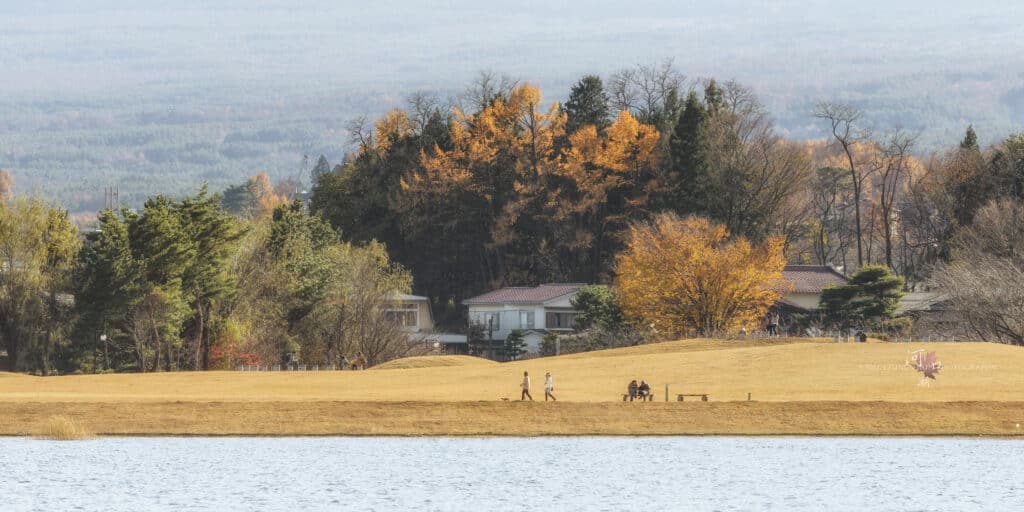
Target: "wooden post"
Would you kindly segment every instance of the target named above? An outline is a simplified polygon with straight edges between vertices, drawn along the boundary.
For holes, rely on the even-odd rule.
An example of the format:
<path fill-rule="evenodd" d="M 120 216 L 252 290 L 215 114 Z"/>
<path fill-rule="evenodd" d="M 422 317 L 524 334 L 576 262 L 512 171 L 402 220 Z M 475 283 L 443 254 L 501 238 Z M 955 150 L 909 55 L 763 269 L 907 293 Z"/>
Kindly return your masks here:
<path fill-rule="evenodd" d="M 751 401 L 751 394 L 749 391 L 748 394 L 747 401 Z"/>
<path fill-rule="evenodd" d="M 669 400 L 669 386 L 667 383 L 665 386 L 665 401 L 668 402 Z"/>

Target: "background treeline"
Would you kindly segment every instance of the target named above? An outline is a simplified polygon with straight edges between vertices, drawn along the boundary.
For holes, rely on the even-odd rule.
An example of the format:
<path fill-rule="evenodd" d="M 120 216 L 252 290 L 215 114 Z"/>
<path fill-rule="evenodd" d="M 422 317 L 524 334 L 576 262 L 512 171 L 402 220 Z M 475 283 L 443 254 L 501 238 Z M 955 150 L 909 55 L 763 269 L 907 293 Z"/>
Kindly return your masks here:
<path fill-rule="evenodd" d="M 316 365 L 340 364 L 343 358 L 361 353 L 370 365 L 417 351 L 384 308 L 393 294 L 408 292 L 412 276 L 391 262 L 382 244 L 355 245 L 343 241 L 329 225 L 308 213 L 300 200 L 289 202 L 277 195 L 255 199 L 245 216 L 230 215 L 221 204 L 222 196 L 209 194 L 204 187 L 199 193 L 176 201 L 160 195 L 149 199 L 141 210 L 101 211 L 97 228 L 82 239 L 65 211 L 28 197 L 6 198 L 0 208 L 0 349 L 6 353 L 4 369 L 38 372 L 157 371 L 227 369 L 239 364 L 279 364 L 288 353 Z"/>
<path fill-rule="evenodd" d="M 1024 301 L 1024 222 L 1024 137 L 1016 134 L 983 149 L 969 126 L 956 146 L 921 156 L 913 132 L 873 129 L 862 111 L 845 104 L 819 104 L 812 118 L 828 141 L 795 141 L 783 137 L 752 90 L 734 82 L 688 81 L 670 65 L 627 69 L 605 81 L 593 75 L 578 80 L 565 104 L 544 101 L 538 88 L 485 73 L 456 104 L 444 104 L 428 95 L 413 95 L 407 110 L 394 110 L 372 124 L 352 125 L 358 149 L 333 168 L 325 157 L 315 161 L 308 212 L 295 180 L 272 181 L 260 173 L 215 195 L 205 191 L 179 199 L 154 195 L 139 209 L 103 210 L 96 229 L 81 240 L 66 210 L 12 193 L 13 176 L 0 172 L 0 336 L 8 368 L 35 371 L 163 370 L 223 368 L 244 362 L 273 362 L 292 352 L 311 364 L 330 364 L 359 351 L 373 364 L 417 350 L 386 312 L 390 296 L 414 290 L 433 299 L 434 315 L 440 328 L 466 329 L 460 300 L 497 286 L 561 282 L 611 283 L 632 229 L 662 213 L 704 217 L 757 245 L 770 239 L 790 262 L 836 265 L 849 272 L 878 263 L 905 279 L 908 288 L 934 287 L 946 294 L 976 334 L 987 339 L 1024 343 L 1020 306 Z"/>
<path fill-rule="evenodd" d="M 614 75 L 607 85 L 598 76 L 585 76 L 575 85 L 565 106 L 544 102 L 537 88 L 484 74 L 459 106 L 444 106 L 418 94 L 407 109 L 392 111 L 372 125 L 355 130 L 359 149 L 329 173 L 317 175 L 311 208 L 352 240 L 384 242 L 394 259 L 413 272 L 417 292 L 433 297 L 446 325 L 454 327 L 462 322 L 456 306 L 464 298 L 498 286 L 561 282 L 609 283 L 614 275 L 614 256 L 621 251 L 628 226 L 663 211 L 707 217 L 755 243 L 781 235 L 789 262 L 839 266 L 849 272 L 870 264 L 882 264 L 904 278 L 910 289 L 926 287 L 935 265 L 953 260 L 963 229 L 972 225 L 976 212 L 990 201 L 1024 199 L 1024 138 L 1016 135 L 982 150 L 970 126 L 957 146 L 921 156 L 916 135 L 903 129 L 879 130 L 856 108 L 841 104 L 819 104 L 812 118 L 828 141 L 794 141 L 782 137 L 756 95 L 736 82 L 688 82 L 670 66 L 641 67 Z"/>

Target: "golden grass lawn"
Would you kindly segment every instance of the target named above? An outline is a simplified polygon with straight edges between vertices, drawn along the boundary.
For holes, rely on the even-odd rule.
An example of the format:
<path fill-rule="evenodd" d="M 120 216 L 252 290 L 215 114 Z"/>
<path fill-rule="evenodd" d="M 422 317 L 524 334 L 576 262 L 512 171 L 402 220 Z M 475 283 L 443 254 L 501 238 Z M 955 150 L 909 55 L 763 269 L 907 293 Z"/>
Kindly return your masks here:
<path fill-rule="evenodd" d="M 686 340 L 636 347 L 499 364 L 476 358 L 449 356 L 405 359 L 362 372 L 222 372 L 100 375 L 46 377 L 0 374 L 0 434 L 29 435 L 50 416 L 62 414 L 75 417 L 97 434 L 327 434 L 474 435 L 747 433 L 751 434 L 981 434 L 1019 435 L 1024 415 L 1024 348 L 984 343 L 833 343 L 820 340 L 782 340 L 762 341 Z M 918 386 L 920 376 L 904 364 L 911 350 L 935 350 L 945 367 L 929 387 Z M 532 374 L 534 398 L 543 401 L 543 374 L 553 373 L 558 404 L 516 404 L 523 370 Z M 622 404 L 621 397 L 632 378 L 650 381 L 658 403 Z M 708 393 L 709 403 L 675 403 L 675 393 Z M 664 403 L 664 386 L 668 384 L 672 402 Z"/>

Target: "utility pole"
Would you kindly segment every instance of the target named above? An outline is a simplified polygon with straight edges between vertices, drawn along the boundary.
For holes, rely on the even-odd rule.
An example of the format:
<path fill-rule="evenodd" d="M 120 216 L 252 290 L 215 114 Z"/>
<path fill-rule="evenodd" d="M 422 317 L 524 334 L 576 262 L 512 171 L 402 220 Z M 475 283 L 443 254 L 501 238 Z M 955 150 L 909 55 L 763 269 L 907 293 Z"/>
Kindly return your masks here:
<path fill-rule="evenodd" d="M 494 319 L 492 314 L 492 316 L 488 317 L 488 355 L 489 359 L 494 359 L 493 343 L 493 324 Z"/>
<path fill-rule="evenodd" d="M 116 187 L 104 187 L 104 202 L 103 209 L 112 210 L 116 208 L 120 205 L 119 194 L 119 189 Z"/>

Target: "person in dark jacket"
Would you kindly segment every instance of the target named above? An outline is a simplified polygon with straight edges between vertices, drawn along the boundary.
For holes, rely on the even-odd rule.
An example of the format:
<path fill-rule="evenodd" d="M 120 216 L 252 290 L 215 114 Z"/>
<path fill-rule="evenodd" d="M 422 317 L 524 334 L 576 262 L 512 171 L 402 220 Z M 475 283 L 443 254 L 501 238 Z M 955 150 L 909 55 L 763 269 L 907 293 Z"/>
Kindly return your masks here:
<path fill-rule="evenodd" d="M 638 388 L 638 395 L 640 400 L 644 401 L 649 399 L 651 391 L 649 384 L 642 380 Z"/>

